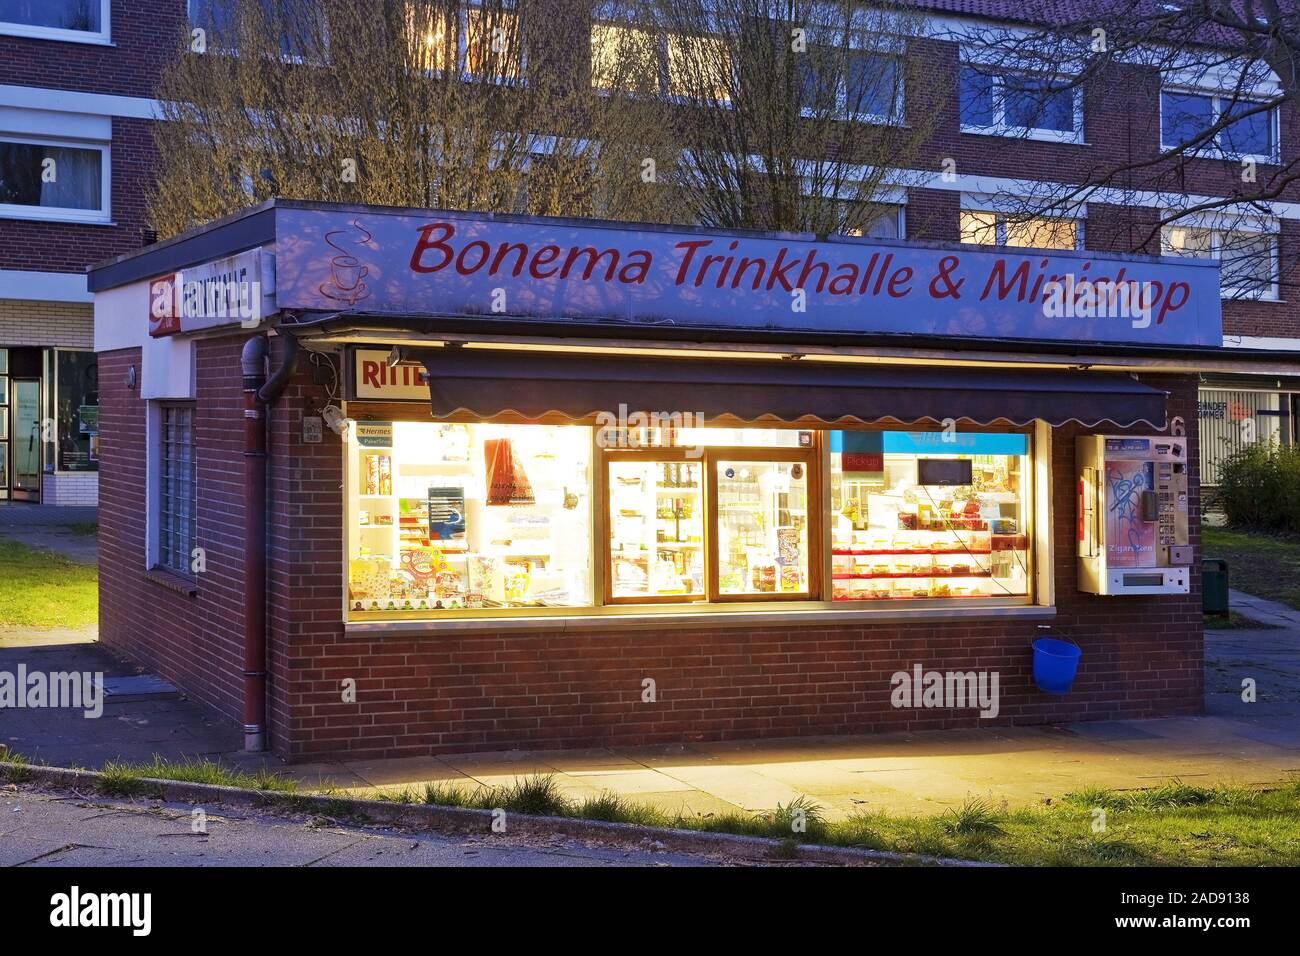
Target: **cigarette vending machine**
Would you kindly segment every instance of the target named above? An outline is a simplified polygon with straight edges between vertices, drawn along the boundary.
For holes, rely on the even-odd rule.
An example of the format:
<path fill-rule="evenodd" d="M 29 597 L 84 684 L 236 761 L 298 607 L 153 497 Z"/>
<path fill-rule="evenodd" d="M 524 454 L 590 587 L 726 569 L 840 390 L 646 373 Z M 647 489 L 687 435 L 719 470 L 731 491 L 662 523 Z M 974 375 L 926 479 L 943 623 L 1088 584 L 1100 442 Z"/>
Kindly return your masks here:
<path fill-rule="evenodd" d="M 1076 438 L 1076 456 L 1080 474 L 1078 486 L 1078 545 L 1080 590 L 1101 595 L 1188 593 L 1192 550 L 1188 542 L 1188 469 L 1186 437 L 1089 436 Z"/>

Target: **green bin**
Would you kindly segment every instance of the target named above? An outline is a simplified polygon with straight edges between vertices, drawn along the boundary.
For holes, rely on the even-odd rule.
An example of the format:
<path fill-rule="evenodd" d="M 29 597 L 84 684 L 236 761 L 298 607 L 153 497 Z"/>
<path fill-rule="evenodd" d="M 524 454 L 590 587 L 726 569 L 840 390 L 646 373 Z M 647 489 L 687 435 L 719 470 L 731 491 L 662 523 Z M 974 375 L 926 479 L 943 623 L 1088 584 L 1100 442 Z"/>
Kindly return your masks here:
<path fill-rule="evenodd" d="M 1202 565 L 1203 574 L 1202 576 L 1203 610 L 1205 614 L 1225 615 L 1229 614 L 1229 585 L 1228 562 L 1222 559 L 1203 558 Z"/>

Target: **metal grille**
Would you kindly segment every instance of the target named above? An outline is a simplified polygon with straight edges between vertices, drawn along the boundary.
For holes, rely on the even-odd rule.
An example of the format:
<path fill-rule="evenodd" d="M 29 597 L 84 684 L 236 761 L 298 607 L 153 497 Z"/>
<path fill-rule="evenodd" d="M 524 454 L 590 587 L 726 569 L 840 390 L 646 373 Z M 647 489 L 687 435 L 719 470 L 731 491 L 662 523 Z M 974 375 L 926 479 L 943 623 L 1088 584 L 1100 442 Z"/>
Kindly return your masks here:
<path fill-rule="evenodd" d="M 159 510 L 159 566 L 187 576 L 191 575 L 196 533 L 196 497 L 193 404 L 168 404 L 161 406 Z"/>

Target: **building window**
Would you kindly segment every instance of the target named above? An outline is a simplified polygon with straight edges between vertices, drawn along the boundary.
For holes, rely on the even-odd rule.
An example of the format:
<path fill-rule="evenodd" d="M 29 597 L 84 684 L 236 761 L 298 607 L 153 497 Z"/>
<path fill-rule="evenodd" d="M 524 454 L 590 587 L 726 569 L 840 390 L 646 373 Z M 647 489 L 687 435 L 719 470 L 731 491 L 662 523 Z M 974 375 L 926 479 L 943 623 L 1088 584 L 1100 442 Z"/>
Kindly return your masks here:
<path fill-rule="evenodd" d="M 157 567 L 186 576 L 192 576 L 193 553 L 196 543 L 196 513 L 197 509 L 194 404 L 166 402 L 159 406 L 158 441 Z"/>
<path fill-rule="evenodd" d="M 1059 250 L 1073 250 L 1081 247 L 1081 224 L 1077 219 L 1048 217 L 1028 218 L 986 211 L 962 210 L 960 214 L 960 241 L 965 243 Z"/>
<path fill-rule="evenodd" d="M 48 459 L 55 471 L 97 471 L 99 466 L 98 371 L 96 353 L 57 349 L 53 353 L 54 375 L 48 379 L 51 390 L 50 408 L 54 411 L 54 446 Z"/>
<path fill-rule="evenodd" d="M 1029 436 L 1020 432 L 958 434 L 894 431 L 828 431 L 751 427 L 708 427 L 632 414 L 609 426 L 358 421 L 348 439 L 348 616 L 352 621 L 565 614 L 579 608 L 594 614 L 682 606 L 704 612 L 795 601 L 827 608 L 865 602 L 1031 601 L 1032 597 L 1032 472 Z"/>
<path fill-rule="evenodd" d="M 1220 467 L 1229 457 L 1256 443 L 1292 444 L 1297 438 L 1291 418 L 1291 410 L 1296 394 L 1236 389 L 1215 389 L 1201 388 L 1198 398 L 1199 439 L 1202 485 L 1215 486 L 1221 482 Z"/>
<path fill-rule="evenodd" d="M 109 37 L 109 0 L 0 0 L 0 33 L 44 38 L 85 42 L 107 42 Z"/>
<path fill-rule="evenodd" d="M 0 139 L 0 216 L 19 218 L 44 218 L 83 221 L 104 221 L 109 218 L 108 147 L 65 144 L 13 138 Z"/>
<path fill-rule="evenodd" d="M 460 72 L 465 79 L 474 77 L 500 81 L 515 81 L 521 77 L 523 66 L 520 20 L 517 12 L 494 5 L 467 4 L 456 9 L 423 0 L 412 0 L 406 7 L 413 62 L 417 68 L 432 73 Z"/>
<path fill-rule="evenodd" d="M 591 539 L 591 428 L 580 426 L 459 424 L 416 422 L 359 422 L 350 432 L 348 520 L 350 540 L 348 605 L 351 612 L 386 612 L 535 609 L 592 606 Z"/>
<path fill-rule="evenodd" d="M 897 57 L 860 51 L 848 50 L 840 64 L 838 51 L 821 51 L 802 56 L 799 61 L 801 106 L 805 116 L 835 115 L 861 121 L 879 123 L 900 123 L 903 115 L 903 94 L 902 71 Z"/>
<path fill-rule="evenodd" d="M 832 513 L 833 601 L 1024 596 L 1030 594 L 1029 479 L 1029 436 L 1004 433 L 880 432 L 830 432 Z"/>
<path fill-rule="evenodd" d="M 592 87 L 601 90 L 668 96 L 686 100 L 722 103 L 731 103 L 734 80 L 730 54 L 722 38 L 671 33 L 658 33 L 623 25 L 593 23 L 590 36 Z"/>
<path fill-rule="evenodd" d="M 1079 89 L 1052 78 L 989 71 L 970 65 L 961 67 L 959 90 L 960 119 L 963 131 L 999 135 L 1024 135 L 1067 142 L 1079 142 L 1083 139 Z"/>
<path fill-rule="evenodd" d="M 904 237 L 904 226 L 905 206 L 901 204 L 873 204 L 862 210 L 861 215 L 850 210 L 847 214 L 843 234 L 852 236 L 881 239 L 896 239 Z"/>
<path fill-rule="evenodd" d="M 1277 112 L 1275 108 L 1249 113 L 1230 123 L 1194 149 L 1188 145 L 1220 122 L 1225 114 L 1240 113 L 1258 106 L 1258 102 L 1203 92 L 1164 90 L 1161 95 L 1161 116 L 1162 148 L 1167 149 L 1181 149 L 1196 154 L 1233 158 L 1250 157 L 1275 163 L 1278 153 Z"/>
<path fill-rule="evenodd" d="M 1277 300 L 1278 294 L 1277 236 L 1269 233 L 1176 225 L 1167 225 L 1162 231 L 1162 251 L 1168 255 L 1215 259 L 1220 261 L 1220 283 L 1222 298 L 1230 299 Z"/>

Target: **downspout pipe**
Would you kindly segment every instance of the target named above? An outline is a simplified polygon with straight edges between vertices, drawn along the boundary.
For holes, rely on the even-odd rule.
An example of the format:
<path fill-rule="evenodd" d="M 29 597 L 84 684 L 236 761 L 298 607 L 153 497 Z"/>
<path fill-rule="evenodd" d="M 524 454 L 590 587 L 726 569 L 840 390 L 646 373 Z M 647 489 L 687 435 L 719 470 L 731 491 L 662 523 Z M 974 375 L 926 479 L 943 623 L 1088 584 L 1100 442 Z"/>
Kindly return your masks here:
<path fill-rule="evenodd" d="M 267 405 L 282 393 L 297 367 L 299 352 L 297 339 L 285 334 L 286 349 L 282 366 L 267 380 L 266 369 L 269 347 L 267 337 L 259 334 L 246 342 L 240 355 L 244 400 L 244 503 L 243 543 L 244 555 L 243 681 L 244 751 L 264 752 L 267 741 L 267 683 L 266 638 L 267 602 Z"/>

